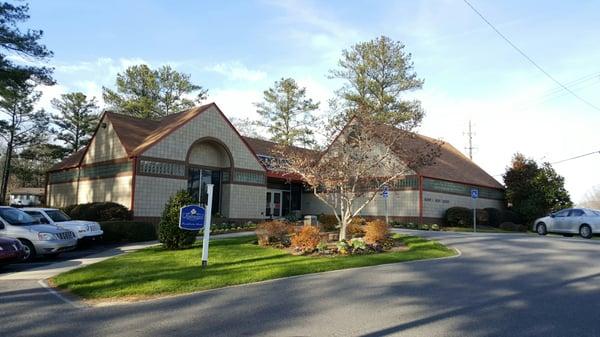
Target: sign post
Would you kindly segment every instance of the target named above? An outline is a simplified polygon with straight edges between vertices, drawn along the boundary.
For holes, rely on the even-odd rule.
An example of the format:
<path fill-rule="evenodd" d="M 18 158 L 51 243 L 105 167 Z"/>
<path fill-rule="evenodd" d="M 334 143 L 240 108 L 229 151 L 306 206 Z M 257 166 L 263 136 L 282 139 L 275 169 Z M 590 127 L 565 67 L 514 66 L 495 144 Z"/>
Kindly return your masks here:
<path fill-rule="evenodd" d="M 384 199 L 385 203 L 385 220 L 386 224 L 389 224 L 388 211 L 388 205 L 389 189 L 387 185 L 384 185 L 383 188 L 382 195 Z"/>
<path fill-rule="evenodd" d="M 210 236 L 211 215 L 212 209 L 213 192 L 214 184 L 206 184 L 207 189 L 208 199 L 206 207 L 206 215 L 204 218 L 204 227 L 202 249 L 202 268 L 205 269 L 207 265 L 208 259 L 208 252 Z"/>
<path fill-rule="evenodd" d="M 473 201 L 473 232 L 476 232 L 476 213 L 477 199 L 479 194 L 479 190 L 475 188 L 472 188 L 471 191 L 471 197 Z"/>

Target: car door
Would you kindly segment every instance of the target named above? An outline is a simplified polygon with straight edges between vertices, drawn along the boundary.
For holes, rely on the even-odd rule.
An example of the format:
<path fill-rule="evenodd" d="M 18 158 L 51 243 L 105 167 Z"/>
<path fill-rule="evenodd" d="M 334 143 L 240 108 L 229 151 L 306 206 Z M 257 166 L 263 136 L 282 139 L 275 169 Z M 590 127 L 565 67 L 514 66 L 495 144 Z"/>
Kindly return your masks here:
<path fill-rule="evenodd" d="M 564 230 L 565 232 L 574 233 L 578 233 L 579 231 L 579 226 L 583 223 L 585 222 L 585 212 L 581 209 L 572 209 L 569 215 L 565 221 Z"/>
<path fill-rule="evenodd" d="M 555 213 L 553 218 L 552 225 L 549 231 L 559 232 L 563 232 L 566 230 L 566 226 L 569 215 L 571 211 L 571 209 L 566 209 Z"/>

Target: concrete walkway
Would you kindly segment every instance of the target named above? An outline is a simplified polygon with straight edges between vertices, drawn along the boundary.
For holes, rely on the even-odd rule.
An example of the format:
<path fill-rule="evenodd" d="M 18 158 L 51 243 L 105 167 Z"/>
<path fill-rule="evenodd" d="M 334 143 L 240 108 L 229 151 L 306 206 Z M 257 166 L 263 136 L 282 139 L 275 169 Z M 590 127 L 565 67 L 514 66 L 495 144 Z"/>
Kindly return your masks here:
<path fill-rule="evenodd" d="M 35 268 L 25 271 L 11 273 L 4 275 L 0 275 L 0 281 L 7 280 L 44 280 L 65 272 L 103 261 L 110 258 L 126 253 L 161 244 L 157 240 L 145 242 L 128 244 L 114 248 L 111 248 L 101 252 L 80 258 L 53 263 Z M 255 232 L 237 232 L 235 233 L 221 234 L 211 236 L 211 240 L 233 238 L 253 235 Z M 202 236 L 198 236 L 197 239 L 202 241 Z"/>

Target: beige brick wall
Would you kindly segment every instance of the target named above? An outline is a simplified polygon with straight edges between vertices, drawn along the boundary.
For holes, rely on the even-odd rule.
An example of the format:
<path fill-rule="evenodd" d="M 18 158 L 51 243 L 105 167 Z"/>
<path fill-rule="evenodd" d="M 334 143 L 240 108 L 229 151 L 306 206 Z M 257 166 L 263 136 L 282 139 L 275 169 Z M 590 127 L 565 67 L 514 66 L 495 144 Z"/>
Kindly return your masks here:
<path fill-rule="evenodd" d="M 228 217 L 232 218 L 251 219 L 255 219 L 264 218 L 264 214 L 266 203 L 265 199 L 266 193 L 266 186 L 256 186 L 231 184 L 230 189 L 227 193 L 229 196 L 229 213 Z"/>
<path fill-rule="evenodd" d="M 390 191 L 388 199 L 388 215 L 401 217 L 418 216 L 419 210 L 418 199 L 419 195 L 418 191 Z M 311 193 L 304 193 L 302 196 L 302 210 L 303 214 L 311 214 L 315 215 L 322 214 L 331 214 L 332 212 L 328 206 Z M 365 216 L 385 216 L 385 202 L 384 198 L 378 195 L 361 211 L 360 215 Z M 367 199 L 362 198 L 357 200 L 355 204 L 358 205 L 362 201 Z"/>
<path fill-rule="evenodd" d="M 78 197 L 78 203 L 99 202 L 108 201 L 118 203 L 128 208 L 131 208 L 131 190 L 132 176 L 121 176 L 119 177 L 90 180 L 80 182 Z"/>
<path fill-rule="evenodd" d="M 176 160 L 185 160 L 188 150 L 193 143 L 197 140 L 204 137 L 212 137 L 221 140 L 228 148 L 232 155 L 235 167 L 247 169 L 265 171 L 253 154 L 238 135 L 229 125 L 215 107 L 211 107 L 146 151 L 143 155 L 148 156 Z"/>
<path fill-rule="evenodd" d="M 88 164 L 127 157 L 126 152 L 119 140 L 110 121 L 105 118 L 101 122 L 106 123 L 107 127 L 106 128 L 100 127 L 92 141 L 83 161 L 84 164 Z"/>
<path fill-rule="evenodd" d="M 134 216 L 139 217 L 160 217 L 166 203 L 171 196 L 180 190 L 187 190 L 187 184 L 186 180 L 142 176 L 136 176 L 136 186 L 134 204 Z"/>
<path fill-rule="evenodd" d="M 204 142 L 199 144 L 194 145 L 190 151 L 189 159 L 189 163 L 191 164 L 226 168 L 231 166 L 230 161 L 228 155 L 225 151 L 220 145 L 208 142 Z"/>
<path fill-rule="evenodd" d="M 443 218 L 447 209 L 451 207 L 461 207 L 472 208 L 472 199 L 468 196 L 464 196 L 434 192 L 423 191 L 424 202 L 423 200 L 423 217 Z M 501 209 L 504 207 L 503 202 L 499 200 L 495 200 L 479 198 L 477 201 L 477 208 L 483 208 L 492 207 Z"/>
<path fill-rule="evenodd" d="M 224 216 L 229 218 L 230 210 L 231 188 L 232 184 L 222 184 L 221 197 L 221 209 L 220 213 Z"/>
<path fill-rule="evenodd" d="M 71 182 L 69 183 L 65 183 L 48 185 L 47 196 L 47 202 L 49 206 L 58 208 L 67 206 L 72 205 L 77 203 L 77 182 Z"/>

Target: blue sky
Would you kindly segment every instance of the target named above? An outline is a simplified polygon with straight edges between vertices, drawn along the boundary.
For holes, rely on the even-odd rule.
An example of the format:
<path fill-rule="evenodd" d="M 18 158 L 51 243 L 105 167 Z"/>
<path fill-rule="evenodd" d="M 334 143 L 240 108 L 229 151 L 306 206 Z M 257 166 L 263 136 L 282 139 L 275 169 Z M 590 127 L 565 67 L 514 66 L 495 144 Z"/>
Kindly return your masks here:
<path fill-rule="evenodd" d="M 413 56 L 416 71 L 425 81 L 424 89 L 409 95 L 421 99 L 427 115 L 419 132 L 445 140 L 463 151 L 466 144 L 465 131 L 470 118 L 476 130 L 474 160 L 492 175 L 501 174 L 515 152 L 519 151 L 538 160 L 555 161 L 600 149 L 596 128 L 600 123 L 600 113 L 562 91 L 511 48 L 462 2 L 457 0 L 395 1 L 92 1 L 30 1 L 31 17 L 27 27 L 45 30 L 44 43 L 56 54 L 50 63 L 55 69 L 56 87 L 43 88 L 44 96 L 40 104 L 47 107 L 50 99 L 62 93 L 77 90 L 99 97 L 103 86 L 112 86 L 116 73 L 133 64 L 146 63 L 155 66 L 170 64 L 178 70 L 191 74 L 193 81 L 209 89 L 209 101 L 215 101 L 229 117 L 255 117 L 253 102 L 260 100 L 262 91 L 284 75 L 296 78 L 312 97 L 324 103 L 341 83 L 326 78 L 327 71 L 335 66 L 342 50 L 357 42 L 383 35 L 402 41 Z M 555 77 L 565 83 L 588 76 L 569 88 L 600 107 L 600 46 L 598 42 L 600 1 L 494 1 L 470 0 L 474 5 L 509 38 Z M 579 201 L 592 186 L 600 184 L 600 155 L 556 165 L 556 169 L 566 177 L 566 184 L 575 201 Z"/>

